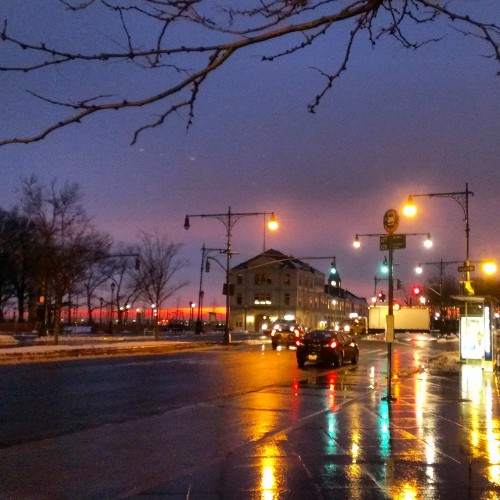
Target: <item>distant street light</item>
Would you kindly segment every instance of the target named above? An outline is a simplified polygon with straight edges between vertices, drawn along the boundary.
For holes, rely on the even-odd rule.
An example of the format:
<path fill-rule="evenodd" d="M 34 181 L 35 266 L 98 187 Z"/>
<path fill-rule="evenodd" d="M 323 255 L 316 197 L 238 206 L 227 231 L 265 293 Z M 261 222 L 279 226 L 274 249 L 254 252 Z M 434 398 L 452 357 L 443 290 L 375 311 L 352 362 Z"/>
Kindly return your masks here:
<path fill-rule="evenodd" d="M 112 282 L 110 286 L 111 290 L 110 312 L 109 327 L 109 333 L 111 336 L 112 332 L 113 312 L 114 296 L 115 286 L 116 286 L 114 282 Z"/>
<path fill-rule="evenodd" d="M 190 301 L 189 304 L 189 327 L 191 328 L 193 323 L 194 317 L 194 309 L 196 306 L 196 304 L 194 302 Z"/>
<path fill-rule="evenodd" d="M 223 338 L 223 342 L 227 344 L 231 343 L 231 339 L 229 329 L 230 307 L 230 299 L 229 299 L 231 291 L 230 282 L 230 260 L 233 253 L 231 249 L 231 244 L 232 230 L 236 222 L 242 218 L 248 216 L 254 216 L 271 214 L 271 222 L 273 227 L 277 228 L 277 223 L 273 212 L 255 212 L 237 213 L 231 212 L 230 206 L 227 213 L 213 214 L 202 214 L 186 215 L 185 218 L 184 227 L 187 231 L 190 227 L 190 217 L 210 218 L 214 218 L 223 223 L 226 229 L 226 235 L 227 243 L 225 252 L 226 254 L 226 266 L 225 270 L 226 274 L 226 280 L 224 290 L 226 297 L 226 313 L 224 334 Z"/>
<path fill-rule="evenodd" d="M 202 249 L 201 267 L 200 272 L 200 277 L 198 299 L 198 305 L 197 318 L 195 328 L 195 334 L 201 334 L 203 330 L 203 300 L 204 296 L 203 285 L 203 273 L 205 268 L 205 272 L 209 272 L 209 265 L 208 256 L 214 252 L 223 253 L 226 251 L 224 249 L 214 248 L 206 248 L 204 243 Z"/>

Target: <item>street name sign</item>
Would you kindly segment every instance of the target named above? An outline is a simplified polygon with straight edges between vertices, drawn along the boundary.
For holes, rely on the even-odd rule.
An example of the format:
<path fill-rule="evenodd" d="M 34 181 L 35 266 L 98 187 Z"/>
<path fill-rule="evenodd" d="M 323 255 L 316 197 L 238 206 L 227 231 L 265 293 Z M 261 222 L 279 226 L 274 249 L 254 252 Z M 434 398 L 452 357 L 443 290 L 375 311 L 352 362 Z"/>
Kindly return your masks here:
<path fill-rule="evenodd" d="M 470 266 L 463 265 L 465 266 L 459 266 L 458 268 L 458 272 L 474 272 L 475 270 L 475 266 L 473 265 L 468 265 Z"/>
<path fill-rule="evenodd" d="M 398 249 L 406 249 L 406 234 L 397 234 L 392 236 L 392 246 L 393 250 Z M 389 250 L 389 240 L 390 236 L 380 236 L 380 250 L 383 251 Z"/>

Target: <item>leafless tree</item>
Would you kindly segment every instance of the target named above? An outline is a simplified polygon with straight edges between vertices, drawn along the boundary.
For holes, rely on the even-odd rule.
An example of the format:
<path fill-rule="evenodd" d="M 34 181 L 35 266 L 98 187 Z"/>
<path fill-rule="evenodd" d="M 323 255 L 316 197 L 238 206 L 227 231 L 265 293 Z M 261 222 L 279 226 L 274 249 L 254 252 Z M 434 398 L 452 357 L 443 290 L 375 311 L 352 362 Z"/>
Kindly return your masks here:
<path fill-rule="evenodd" d="M 73 40 L 80 30 L 71 31 L 72 39 L 56 42 L 40 39 L 34 26 L 27 26 L 26 31 L 10 29 L 12 18 L 4 19 L 0 34 L 3 54 L 8 54 L 12 64 L 0 63 L 0 71 L 28 76 L 54 68 L 71 70 L 82 66 L 93 69 L 102 76 L 101 82 L 90 95 L 71 97 L 72 89 L 68 89 L 68 95 L 51 95 L 49 89 L 43 94 L 28 89 L 33 96 L 62 109 L 60 119 L 31 136 L 4 138 L 0 144 L 29 143 L 41 140 L 54 131 L 81 122 L 104 111 L 149 108 L 156 114 L 151 121 L 145 120 L 133 127 L 132 144 L 145 129 L 161 126 L 172 115 L 184 112 L 187 126 L 193 122 L 196 102 L 206 81 L 238 54 L 248 55 L 252 46 L 261 51 L 261 60 L 268 63 L 304 50 L 313 50 L 319 40 L 338 29 L 338 38 L 333 39 L 331 51 L 339 54 L 339 64 L 332 68 L 315 68 L 322 81 L 307 108 L 313 114 L 337 79 L 347 70 L 355 43 L 375 44 L 383 38 L 390 37 L 406 49 L 417 49 L 428 42 L 437 42 L 452 29 L 482 44 L 485 56 L 493 60 L 496 68 L 500 62 L 500 23 L 499 19 L 483 18 L 482 7 L 487 1 L 464 2 L 459 0 L 347 0 L 207 0 L 59 0 L 62 19 L 54 19 L 54 23 L 71 21 L 83 27 L 88 23 L 87 16 L 107 16 L 109 26 L 118 26 L 118 30 L 109 30 L 100 47 L 96 47 L 98 40 Z M 146 84 L 127 91 L 120 87 L 121 78 L 115 78 L 116 85 L 114 94 L 109 94 L 109 74 L 124 64 L 129 65 L 127 70 Z M 19 9 L 25 9 L 25 2 L 19 2 Z M 436 34 L 428 35 L 430 25 Z"/>
<path fill-rule="evenodd" d="M 83 277 L 92 260 L 98 260 L 102 257 L 101 252 L 106 249 L 100 244 L 102 237 L 94 229 L 88 216 L 80 204 L 81 194 L 78 184 L 67 184 L 58 190 L 55 179 L 49 187 L 42 186 L 34 176 L 23 181 L 22 208 L 24 216 L 29 220 L 32 230 L 34 245 L 33 251 L 37 253 L 38 265 L 31 278 L 36 282 L 34 286 L 42 292 L 47 311 L 53 312 L 54 340 L 57 345 L 60 330 L 61 312 L 65 303 L 64 299 L 78 294 L 81 290 Z"/>
<path fill-rule="evenodd" d="M 96 301 L 99 297 L 98 291 L 108 280 L 110 264 L 107 257 L 110 252 L 111 246 L 111 237 L 108 235 L 100 235 L 96 234 L 89 243 L 94 249 L 89 251 L 89 260 L 83 275 L 82 280 L 83 295 L 84 295 L 88 318 L 88 322 L 91 326 L 94 322 L 93 315 L 94 310 L 98 307 L 97 304 L 102 307 L 101 302 Z"/>
<path fill-rule="evenodd" d="M 157 234 L 142 233 L 140 251 L 140 269 L 135 271 L 136 275 L 136 288 L 141 296 L 150 304 L 155 304 L 157 311 L 161 309 L 162 304 L 179 290 L 189 283 L 179 278 L 180 271 L 186 267 L 188 262 L 180 256 L 181 245 L 170 242 L 167 237 Z M 156 322 L 154 330 L 156 340 L 158 340 L 158 327 Z"/>
<path fill-rule="evenodd" d="M 140 292 L 137 287 L 135 269 L 136 256 L 140 255 L 136 245 L 127 245 L 122 243 L 118 245 L 112 253 L 107 256 L 105 274 L 107 280 L 114 285 L 113 299 L 112 308 L 117 310 L 117 320 L 120 325 L 123 321 L 123 312 L 127 310 L 127 305 L 135 302 L 140 294 Z"/>

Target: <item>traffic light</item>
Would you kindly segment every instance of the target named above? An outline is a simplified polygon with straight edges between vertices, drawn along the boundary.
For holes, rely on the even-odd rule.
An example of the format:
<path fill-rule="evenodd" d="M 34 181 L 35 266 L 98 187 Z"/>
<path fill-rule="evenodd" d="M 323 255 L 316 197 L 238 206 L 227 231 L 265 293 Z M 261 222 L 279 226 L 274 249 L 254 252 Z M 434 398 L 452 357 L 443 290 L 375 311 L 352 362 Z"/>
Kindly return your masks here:
<path fill-rule="evenodd" d="M 389 265 L 386 258 L 384 258 L 384 260 L 381 265 L 380 269 L 383 274 L 388 274 L 389 270 Z"/>
<path fill-rule="evenodd" d="M 418 285 L 414 285 L 412 288 L 412 294 L 417 297 L 418 295 L 419 297 L 422 292 L 422 287 Z"/>
<path fill-rule="evenodd" d="M 386 296 L 383 292 L 379 292 L 377 295 L 379 301 L 381 302 L 385 302 L 386 298 Z"/>
<path fill-rule="evenodd" d="M 330 271 L 330 275 L 335 275 L 337 272 L 336 268 L 336 264 L 335 261 L 332 261 Z"/>
<path fill-rule="evenodd" d="M 136 257 L 135 262 L 135 268 L 136 270 L 140 270 L 140 262 L 141 264 L 139 257 Z"/>
<path fill-rule="evenodd" d="M 396 289 L 398 290 L 402 289 L 402 283 L 400 279 L 397 279 L 396 282 Z"/>
<path fill-rule="evenodd" d="M 474 295 L 474 284 L 472 281 L 468 281 L 464 280 L 466 281 L 460 281 L 460 294 L 463 295 Z"/>
<path fill-rule="evenodd" d="M 208 259 L 207 259 L 205 263 L 205 271 L 206 273 L 210 272 L 210 263 Z"/>

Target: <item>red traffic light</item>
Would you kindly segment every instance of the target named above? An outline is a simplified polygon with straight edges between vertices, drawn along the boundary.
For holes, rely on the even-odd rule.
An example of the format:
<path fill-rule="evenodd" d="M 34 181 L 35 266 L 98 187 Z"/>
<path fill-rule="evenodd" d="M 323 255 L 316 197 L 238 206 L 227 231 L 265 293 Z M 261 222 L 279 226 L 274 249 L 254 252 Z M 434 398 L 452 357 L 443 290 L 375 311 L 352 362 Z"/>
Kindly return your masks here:
<path fill-rule="evenodd" d="M 412 287 L 412 294 L 415 296 L 419 296 L 421 294 L 422 290 L 422 288 L 418 285 L 416 285 Z"/>

